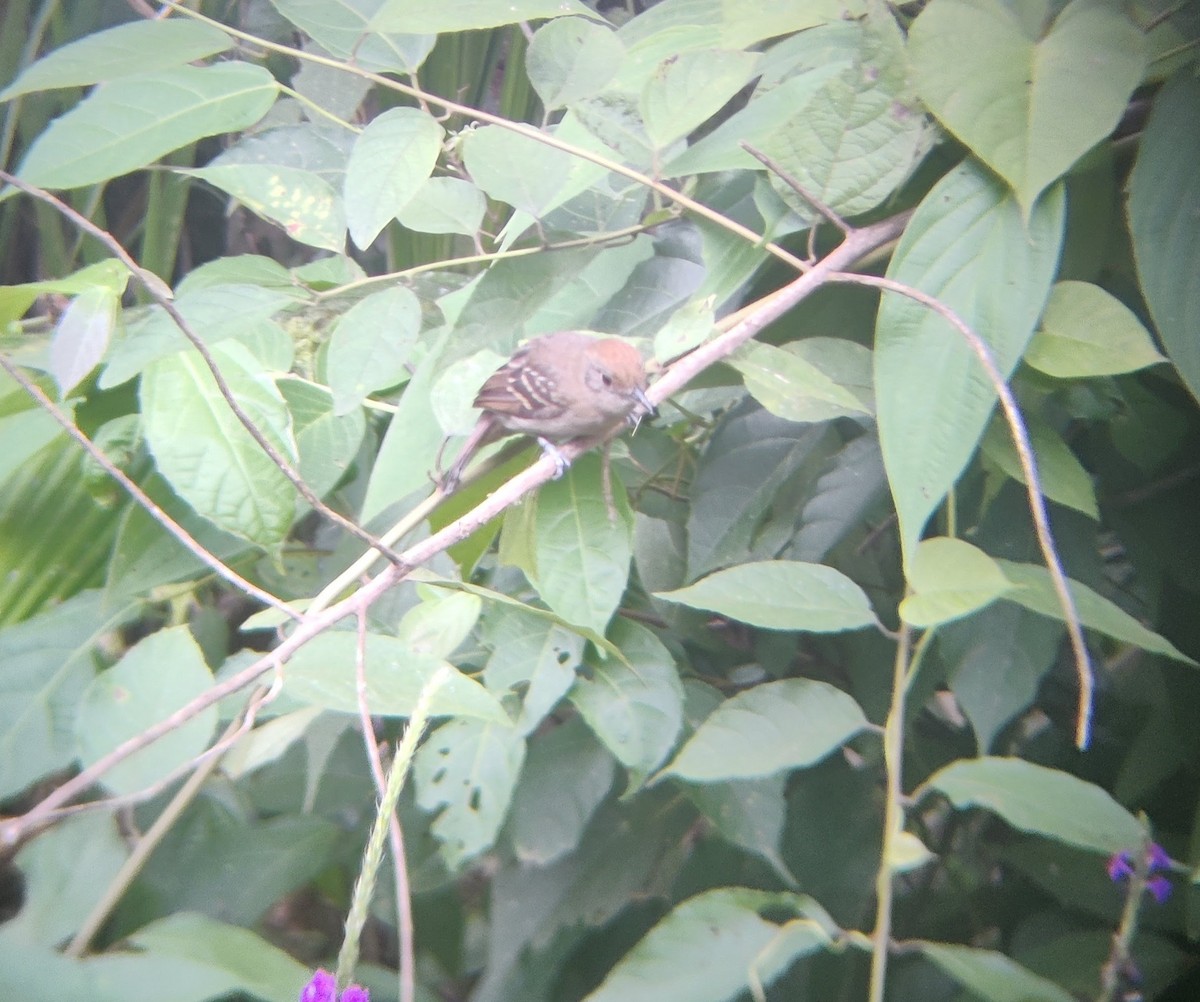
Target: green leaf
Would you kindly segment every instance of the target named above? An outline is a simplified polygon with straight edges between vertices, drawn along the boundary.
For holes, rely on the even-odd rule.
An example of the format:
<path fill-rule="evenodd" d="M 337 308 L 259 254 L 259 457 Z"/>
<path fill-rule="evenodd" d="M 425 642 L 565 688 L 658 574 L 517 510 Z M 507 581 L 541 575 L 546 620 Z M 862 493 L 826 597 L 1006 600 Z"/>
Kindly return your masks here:
<path fill-rule="evenodd" d="M 428 179 L 440 153 L 444 130 L 428 113 L 414 108 L 394 108 L 373 119 L 356 139 L 347 164 L 345 182 L 345 204 L 351 237 L 359 248 L 364 249 L 372 243 L 381 231 L 412 199 Z"/>
<path fill-rule="evenodd" d="M 762 858 L 789 887 L 796 887 L 796 880 L 781 858 L 779 848 L 786 820 L 787 803 L 783 794 L 787 776 L 779 773 L 769 778 L 686 785 L 685 791 L 688 797 L 711 823 L 718 834 L 728 842 Z"/>
<path fill-rule="evenodd" d="M 540 27 L 531 39 L 525 57 L 526 70 L 531 83 L 547 109 L 561 108 L 599 92 L 616 72 L 625 51 L 615 32 L 607 26 L 579 17 L 563 17 L 548 22 Z"/>
<path fill-rule="evenodd" d="M 1092 479 L 1070 448 L 1056 432 L 1039 419 L 1026 414 L 1027 428 L 1035 456 L 1041 489 L 1047 498 L 1075 509 L 1098 521 L 1100 517 Z M 981 443 L 982 453 L 1005 474 L 1023 485 L 1028 483 L 1007 425 L 1000 417 L 996 417 L 990 425 Z"/>
<path fill-rule="evenodd" d="M 278 85 L 266 68 L 239 62 L 227 62 L 208 67 L 179 66 L 165 71 L 128 77 L 103 84 L 72 110 L 53 121 L 28 150 L 18 173 L 25 182 L 47 188 L 75 188 L 116 177 L 147 165 L 171 151 L 207 136 L 249 128 L 268 111 L 278 94 Z"/>
<path fill-rule="evenodd" d="M 342 0 L 333 6 L 325 0 L 271 0 L 272 6 L 337 59 L 350 61 L 368 71 L 413 74 L 418 70 L 436 42 L 436 35 L 381 32 L 372 28 L 371 21 L 381 5 L 381 0 Z"/>
<path fill-rule="evenodd" d="M 898 188 L 915 167 L 927 143 L 925 122 L 908 80 L 908 65 L 901 32 L 892 15 L 881 7 L 869 7 L 867 17 L 851 23 L 855 37 L 851 65 L 829 81 L 808 101 L 802 114 L 795 114 L 765 137 L 761 148 L 816 198 L 843 216 L 857 216 L 879 205 Z M 802 219 L 818 219 L 814 208 L 780 177 L 771 174 L 771 187 Z"/>
<path fill-rule="evenodd" d="M 326 377 L 333 394 L 335 414 L 342 415 L 358 408 L 370 393 L 407 381 L 421 322 L 421 306 L 415 295 L 404 286 L 396 286 L 370 295 L 353 305 L 338 321 L 330 338 L 326 365 Z"/>
<path fill-rule="evenodd" d="M 511 726 L 461 717 L 450 721 L 434 731 L 419 750 L 413 762 L 418 804 L 436 816 L 431 828 L 440 841 L 442 854 L 451 869 L 490 848 L 505 818 L 525 757 L 525 741 Z"/>
<path fill-rule="evenodd" d="M 81 694 L 95 674 L 93 652 L 104 636 L 132 617 L 136 609 L 124 607 L 116 611 L 105 608 L 102 595 L 94 590 L 81 593 L 37 615 L 0 631 L 0 662 L 6 666 L 0 678 L 0 797 L 9 800 L 37 778 L 68 768 L 77 755 L 73 722 Z"/>
<path fill-rule="evenodd" d="M 174 305 L 192 331 L 210 347 L 223 339 L 249 336 L 282 308 L 296 301 L 296 293 L 257 285 L 219 284 L 182 289 Z M 188 346 L 189 342 L 170 315 L 159 306 L 154 306 L 135 319 L 130 320 L 115 338 L 99 381 L 101 389 L 110 389 L 132 378 L 153 360 L 173 354 Z"/>
<path fill-rule="evenodd" d="M 959 760 L 939 770 L 925 782 L 915 796 L 929 789 L 940 791 L 958 810 L 978 807 L 993 811 L 1015 829 L 1049 838 L 1087 850 L 1107 854 L 1139 848 L 1145 838 L 1141 824 L 1103 789 L 1069 774 L 1015 758 L 984 757 L 973 760 Z"/>
<path fill-rule="evenodd" d="M 802 114 L 829 82 L 846 68 L 850 58 L 848 53 L 845 60 L 825 64 L 791 77 L 769 90 L 758 89 L 752 96 L 749 104 L 668 161 L 663 172 L 665 177 L 678 177 L 689 174 L 742 169 L 760 170 L 763 164 L 739 146 L 743 142 L 762 151 L 773 134 L 798 115 Z"/>
<path fill-rule="evenodd" d="M 0 103 L 30 92 L 83 85 L 183 65 L 226 50 L 234 44 L 232 38 L 216 26 L 182 18 L 134 21 L 88 35 L 52 51 L 30 66 L 0 93 Z"/>
<path fill-rule="evenodd" d="M 951 308 L 988 345 L 1003 378 L 1012 373 L 1025 347 L 1048 295 L 1059 255 L 1064 221 L 1064 200 L 1058 188 L 1039 201 L 1027 227 L 1012 196 L 977 164 L 968 160 L 945 176 L 925 197 L 902 237 L 888 269 L 888 278 L 913 286 Z M 875 385 L 880 442 L 899 519 L 903 552 L 908 560 L 928 519 L 963 470 L 985 428 L 997 396 L 980 363 L 959 332 L 927 307 L 894 293 L 884 293 L 876 322 Z"/>
<path fill-rule="evenodd" d="M 615 764 L 611 754 L 596 739 L 577 716 L 543 734 L 532 744 L 514 796 L 509 827 L 514 851 L 522 863 L 543 867 L 569 853 L 579 845 L 586 827 L 613 784 Z"/>
<path fill-rule="evenodd" d="M 344 713 L 359 714 L 356 679 L 357 637 L 356 632 L 334 631 L 321 634 L 305 645 L 289 660 L 284 677 L 284 692 L 297 701 Z M 410 716 L 427 680 L 446 663 L 442 658 L 420 652 L 396 637 L 372 633 L 367 636 L 365 651 L 366 700 L 370 713 L 383 716 Z M 434 696 L 431 713 L 436 716 L 455 714 L 508 725 L 508 717 L 500 705 L 478 682 L 456 671 Z"/>
<path fill-rule="evenodd" d="M 143 373 L 140 389 L 145 436 L 160 473 L 197 512 L 227 531 L 264 546 L 273 546 L 283 541 L 295 515 L 294 488 L 235 416 L 219 393 L 210 370 L 193 349 L 152 362 Z M 285 458 L 294 463 L 295 451 L 286 408 L 277 387 L 259 373 L 256 361 L 238 345 L 220 344 L 213 351 L 228 386 L 247 416 Z"/>
<path fill-rule="evenodd" d="M 560 189 L 565 185 L 575 163 L 575 158 L 565 152 L 542 143 L 525 134 L 496 126 L 484 126 L 468 132 L 463 140 L 462 149 L 463 159 L 473 181 L 488 195 L 537 217 L 547 208 L 556 203 Z"/>
<path fill-rule="evenodd" d="M 439 589 L 421 589 L 422 600 L 405 613 L 396 629 L 396 638 L 420 655 L 447 658 L 467 640 L 479 617 L 482 607 L 482 598 L 465 591 L 446 591 Z"/>
<path fill-rule="evenodd" d="M 510 692 L 521 692 L 521 705 L 516 725 L 521 734 L 529 734 L 536 729 L 575 682 L 577 669 L 583 660 L 584 638 L 549 619 L 531 614 L 521 609 L 495 604 L 490 607 L 485 620 L 484 643 L 492 648 L 483 672 L 484 685 L 500 699 Z"/>
<path fill-rule="evenodd" d="M 1085 627 L 1096 630 L 1122 642 L 1193 665 L 1197 664 L 1164 638 L 1145 627 L 1122 609 L 1087 586 L 1071 578 L 1069 586 L 1079 617 Z M 1062 621 L 1063 613 L 1048 570 L 1040 565 L 1019 563 L 998 559 L 997 563 L 1006 578 L 1019 587 L 1004 597 L 1032 611 Z"/>
<path fill-rule="evenodd" d="M 867 596 L 855 583 L 832 567 L 795 561 L 764 561 L 747 563 L 711 575 L 690 586 L 673 591 L 655 593 L 657 598 L 713 612 L 750 625 L 768 629 L 793 630 L 824 633 L 855 629 L 876 624 L 876 619 Z"/>
<path fill-rule="evenodd" d="M 612 476 L 612 498 L 617 520 L 611 522 L 602 484 L 602 459 L 596 455 L 587 455 L 575 463 L 567 476 L 543 486 L 537 498 L 534 532 L 537 589 L 540 596 L 554 612 L 568 622 L 584 626 L 603 634 L 627 587 L 632 550 L 633 517 L 623 486 L 613 472 Z"/>
<path fill-rule="evenodd" d="M 995 561 L 983 551 L 959 539 L 939 537 L 921 540 L 908 567 L 908 584 L 912 591 L 900 604 L 900 616 L 910 625 L 923 628 L 942 624 L 969 614 L 984 607 L 1014 588 L 1013 584 L 1006 579 Z"/>
<path fill-rule="evenodd" d="M 1191 224 L 1200 214 L 1200 180 L 1194 167 L 1200 160 L 1200 125 L 1194 112 L 1200 99 L 1200 84 L 1188 65 L 1157 96 L 1130 179 L 1128 209 L 1135 259 L 1142 290 L 1166 351 L 1192 395 L 1200 400 L 1200 340 L 1195 336 L 1200 327 L 1200 298 L 1195 293 L 1195 276 L 1200 273 L 1200 227 Z"/>
<path fill-rule="evenodd" d="M 479 232 L 487 207 L 486 198 L 481 190 L 472 183 L 462 179 L 450 177 L 430 177 L 418 189 L 411 199 L 397 214 L 397 218 L 404 228 L 424 233 L 442 234 L 447 233 L 474 236 Z"/>
<path fill-rule="evenodd" d="M 973 997 L 988 1002 L 1072 1002 L 1074 996 L 1055 983 L 1035 974 L 1001 953 L 956 944 L 938 943 L 916 940 L 912 944 L 945 973 L 967 989 Z"/>
<path fill-rule="evenodd" d="M 344 250 L 346 229 L 345 210 L 337 193 L 327 181 L 311 171 L 275 164 L 223 164 L 179 172 L 205 180 L 226 192 L 258 215 L 280 226 L 291 238 L 307 245 L 339 253 Z"/>
<path fill-rule="evenodd" d="M 675 664 L 669 652 L 649 630 L 628 620 L 617 619 L 612 626 L 610 638 L 619 648 L 628 665 L 611 656 L 602 661 L 595 653 L 589 654 L 586 674 L 580 675 L 568 697 L 592 730 L 624 766 L 644 774 L 657 767 L 671 750 L 682 725 L 682 689 Z"/>
<path fill-rule="evenodd" d="M 144 956 L 169 960 L 162 973 L 181 978 L 186 985 L 207 986 L 206 999 L 241 991 L 277 1002 L 297 997 L 311 975 L 310 970 L 248 929 L 222 923 L 196 913 L 180 913 L 145 925 L 129 936 L 129 943 Z"/>
<path fill-rule="evenodd" d="M 781 926 L 759 915 L 760 911 L 785 907 L 791 896 L 741 888 L 720 888 L 697 895 L 680 904 L 662 919 L 620 960 L 597 989 L 585 997 L 584 1002 L 724 1002 L 742 996 L 752 984 L 768 985 L 799 956 L 820 948 L 821 942 L 806 943 L 797 950 L 772 953 L 770 963 L 764 963 L 765 955 L 781 935 Z"/>
<path fill-rule="evenodd" d="M 291 414 L 299 456 L 298 471 L 302 479 L 319 497 L 323 497 L 345 477 L 357 453 L 366 429 L 366 421 L 360 409 L 343 415 L 336 414 L 332 395 L 325 388 L 293 379 L 283 379 L 277 384 Z"/>
<path fill-rule="evenodd" d="M 1064 280 L 1054 286 L 1037 331 L 1026 351 L 1024 361 L 1035 369 L 1060 379 L 1079 378 L 1119 374 L 1138 370 L 1166 360 L 1157 350 L 1149 333 L 1133 312 L 1108 292 L 1090 283 Z"/>
<path fill-rule="evenodd" d="M 5 933 L 27 943 L 59 944 L 76 931 L 82 915 L 103 897 L 129 853 L 114 825 L 99 813 L 67 818 L 23 847 L 16 859 L 22 884 L 21 910 L 5 925 Z M 4 983 L 4 975 L 0 972 L 0 988 Z"/>
<path fill-rule="evenodd" d="M 56 326 L 50 345 L 50 369 L 64 397 L 86 377 L 103 357 L 116 321 L 118 295 L 109 288 L 95 287 L 76 296 L 63 312 Z"/>
<path fill-rule="evenodd" d="M 941 123 L 1011 185 L 1027 218 L 1040 194 L 1115 128 L 1135 87 L 1140 83 L 1147 59 L 1144 35 L 1121 7 L 1101 0 L 1071 0 L 1046 28 L 1053 6 L 1045 0 L 1018 9 L 997 0 L 933 0 L 912 25 L 908 49 L 919 94 Z"/>
<path fill-rule="evenodd" d="M 98 286 L 106 288 L 119 296 L 124 290 L 129 280 L 129 271 L 122 263 L 114 259 L 108 259 L 89 265 L 64 278 L 5 286 L 0 286 L 0 329 L 23 316 L 41 294 L 79 295 Z"/>
<path fill-rule="evenodd" d="M 809 679 L 787 679 L 758 685 L 726 700 L 709 715 L 661 774 L 700 783 L 770 776 L 785 770 L 812 765 L 870 725 L 853 697 L 829 684 Z"/>
<path fill-rule="evenodd" d="M 647 134 L 657 149 L 663 149 L 685 136 L 716 113 L 754 77 L 761 55 L 752 51 L 712 49 L 682 53 L 659 64 L 640 94 L 640 112 Z"/>
<path fill-rule="evenodd" d="M 361 522 L 368 522 L 391 505 L 418 489 L 428 493 L 431 486 L 429 471 L 433 469 L 443 433 L 434 415 L 432 402 L 434 381 L 446 366 L 443 350 L 448 330 L 443 330 L 420 361 L 401 397 L 375 461 L 360 515 Z"/>
<path fill-rule="evenodd" d="M 787 420 L 798 422 L 819 422 L 843 416 L 861 415 L 869 412 L 856 396 L 804 357 L 803 341 L 778 348 L 764 343 L 751 342 L 741 348 L 727 361 L 742 374 L 747 390 L 770 412 Z"/>
<path fill-rule="evenodd" d="M 0 438 L 6 446 L 0 453 L 0 488 L 11 477 L 20 471 L 26 462 L 46 445 L 64 433 L 62 426 L 11 380 L 7 373 L 0 373 Z M 68 405 L 66 413 L 71 414 L 72 408 Z"/>
<path fill-rule="evenodd" d="M 594 13 L 577 0 L 514 0 L 499 6 L 491 0 L 385 0 L 371 24 L 378 30 L 438 33 L 481 29 L 538 19 L 575 15 L 595 17 Z"/>
<path fill-rule="evenodd" d="M 83 765 L 92 765 L 123 742 L 138 735 L 204 693 L 213 682 L 200 650 L 186 626 L 163 629 L 145 638 L 125 654 L 115 666 L 97 676 L 82 696 L 75 727 Z M 211 706 L 106 772 L 100 781 L 109 789 L 126 795 L 153 785 L 205 750 L 217 724 L 217 709 Z"/>

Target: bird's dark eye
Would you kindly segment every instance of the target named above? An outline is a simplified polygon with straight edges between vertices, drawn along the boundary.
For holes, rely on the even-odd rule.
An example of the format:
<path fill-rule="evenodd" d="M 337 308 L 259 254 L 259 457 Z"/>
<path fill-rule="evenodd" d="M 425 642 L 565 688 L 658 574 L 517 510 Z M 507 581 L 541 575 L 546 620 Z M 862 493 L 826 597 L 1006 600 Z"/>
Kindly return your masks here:
<path fill-rule="evenodd" d="M 613 379 L 611 375 L 606 373 L 601 376 L 603 384 L 607 387 L 611 387 L 613 384 Z"/>

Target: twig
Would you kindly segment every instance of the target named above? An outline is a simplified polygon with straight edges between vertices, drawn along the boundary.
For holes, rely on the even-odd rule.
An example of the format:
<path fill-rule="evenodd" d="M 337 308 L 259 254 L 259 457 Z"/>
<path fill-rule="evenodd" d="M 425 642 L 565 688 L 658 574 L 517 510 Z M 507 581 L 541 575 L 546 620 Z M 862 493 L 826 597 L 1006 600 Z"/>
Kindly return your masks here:
<path fill-rule="evenodd" d="M 399 559 L 396 554 L 352 521 L 324 504 L 258 427 L 237 401 L 208 346 L 192 329 L 172 300 L 164 282 L 154 274 L 141 267 L 115 238 L 83 215 L 47 191 L 29 184 L 0 169 L 0 180 L 52 206 L 75 225 L 102 243 L 129 271 L 132 276 L 168 315 L 200 355 L 210 371 L 219 392 L 234 415 L 268 457 L 279 469 L 314 510 L 379 551 L 394 563 Z"/>
<path fill-rule="evenodd" d="M 230 584 L 262 602 L 275 608 L 298 620 L 300 616 L 280 599 L 246 580 L 212 554 L 163 510 L 130 478 L 105 455 L 54 403 L 42 389 L 26 377 L 24 373 L 7 358 L 0 354 L 0 367 L 20 385 L 109 475 L 115 479 L 148 514 L 185 548 Z"/>
<path fill-rule="evenodd" d="M 871 286 L 906 296 L 939 314 L 958 331 L 979 360 L 999 398 L 1026 480 L 1026 486 L 1037 539 L 1063 613 L 1076 662 L 1076 672 L 1080 689 L 1075 739 L 1081 751 L 1089 745 L 1094 687 L 1093 674 L 1078 614 L 1065 572 L 1056 551 L 1031 441 L 1014 396 L 998 367 L 986 342 L 950 308 L 935 298 L 912 287 L 887 278 L 847 273 L 834 273 L 827 276 L 830 281 Z"/>
<path fill-rule="evenodd" d="M 806 189 L 795 177 L 772 158 L 745 141 L 738 144 L 748 153 L 761 162 L 806 201 L 822 216 L 836 227 L 845 235 L 849 235 L 853 228 L 833 210 Z"/>

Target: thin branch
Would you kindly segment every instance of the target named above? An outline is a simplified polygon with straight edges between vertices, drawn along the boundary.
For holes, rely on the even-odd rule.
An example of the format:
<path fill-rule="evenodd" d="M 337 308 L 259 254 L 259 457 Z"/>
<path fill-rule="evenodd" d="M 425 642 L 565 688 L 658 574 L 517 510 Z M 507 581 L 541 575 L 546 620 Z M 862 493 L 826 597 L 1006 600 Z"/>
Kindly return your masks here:
<path fill-rule="evenodd" d="M 159 277 L 141 267 L 114 237 L 67 204 L 45 190 L 29 184 L 0 169 L 0 180 L 52 206 L 75 225 L 99 241 L 128 269 L 130 273 L 172 320 L 200 355 L 210 371 L 219 392 L 234 415 L 268 457 L 280 470 L 313 509 L 369 545 L 377 549 L 394 563 L 400 558 L 352 521 L 324 504 L 286 459 L 262 432 L 237 401 L 208 346 L 192 329 L 172 300 L 170 290 Z"/>
<path fill-rule="evenodd" d="M 849 235 L 853 228 L 833 210 L 806 189 L 795 177 L 772 158 L 745 141 L 738 143 L 748 153 L 774 173 L 823 217 L 835 226 L 844 234 Z"/>
<path fill-rule="evenodd" d="M 211 553 L 164 511 L 130 478 L 105 455 L 54 403 L 42 389 L 26 377 L 24 373 L 6 357 L 0 354 L 0 367 L 24 389 L 107 473 L 123 487 L 143 510 L 184 547 L 227 582 L 250 596 L 285 613 L 290 617 L 299 620 L 299 615 L 280 599 L 246 580 Z"/>
<path fill-rule="evenodd" d="M 902 772 L 906 685 L 912 631 L 902 624 L 894 656 L 890 706 L 884 730 L 883 742 L 885 775 L 884 824 L 879 866 L 876 877 L 876 913 L 872 939 L 869 1002 L 883 1002 L 891 932 L 894 875 L 892 866 L 893 848 L 904 823 Z"/>
<path fill-rule="evenodd" d="M 1032 444 L 1014 396 L 998 367 L 986 342 L 950 308 L 935 298 L 912 287 L 887 278 L 847 273 L 828 274 L 829 281 L 870 286 L 906 296 L 939 314 L 959 332 L 979 361 L 998 396 L 1026 479 L 1026 486 L 1037 539 L 1057 595 L 1073 650 L 1080 693 L 1076 724 L 1076 744 L 1082 750 L 1088 746 L 1090 739 L 1094 678 L 1078 614 L 1068 581 L 1055 547 Z"/>

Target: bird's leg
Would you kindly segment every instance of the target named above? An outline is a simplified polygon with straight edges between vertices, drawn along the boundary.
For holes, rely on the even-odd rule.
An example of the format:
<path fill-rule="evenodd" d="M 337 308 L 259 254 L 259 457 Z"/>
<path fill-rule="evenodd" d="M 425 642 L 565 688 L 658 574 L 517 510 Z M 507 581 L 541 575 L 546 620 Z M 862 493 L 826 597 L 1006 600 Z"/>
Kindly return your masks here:
<path fill-rule="evenodd" d="M 554 479 L 561 478 L 571 463 L 564 454 L 551 442 L 547 439 L 540 436 L 536 439 L 544 454 L 550 457 L 553 461 L 555 465 L 555 470 Z"/>

